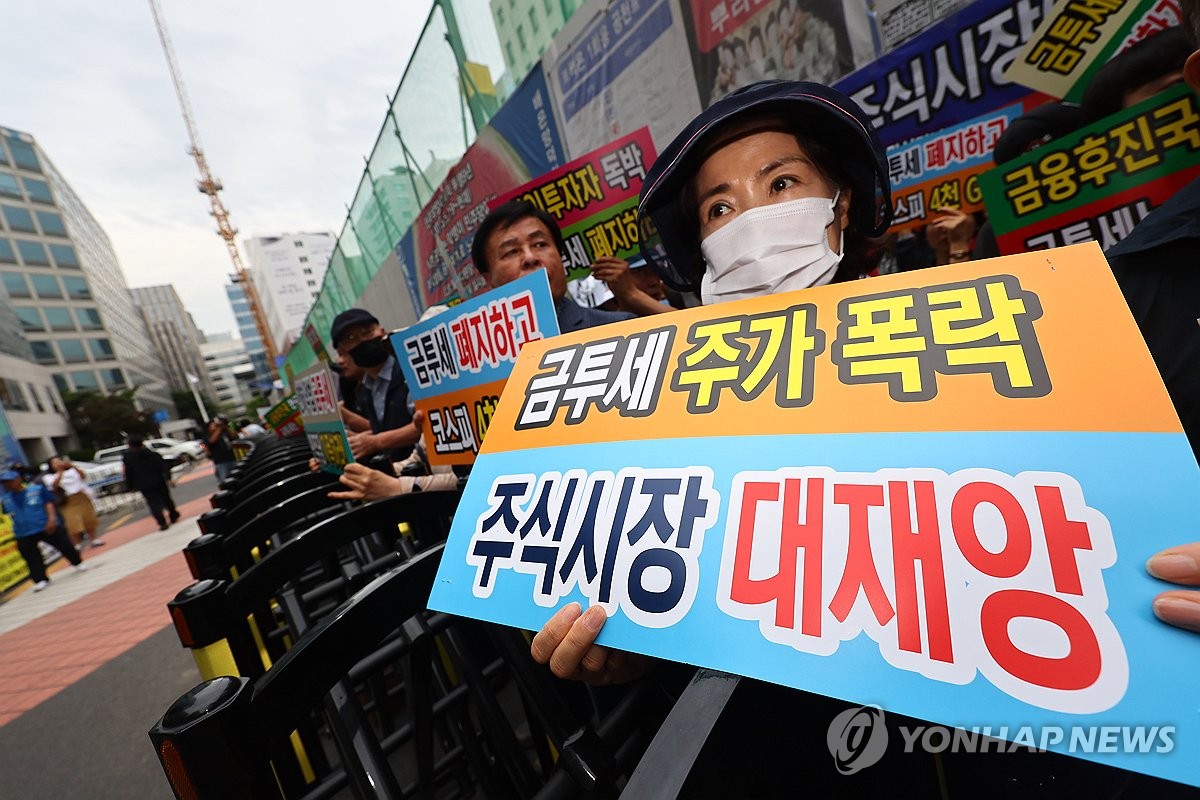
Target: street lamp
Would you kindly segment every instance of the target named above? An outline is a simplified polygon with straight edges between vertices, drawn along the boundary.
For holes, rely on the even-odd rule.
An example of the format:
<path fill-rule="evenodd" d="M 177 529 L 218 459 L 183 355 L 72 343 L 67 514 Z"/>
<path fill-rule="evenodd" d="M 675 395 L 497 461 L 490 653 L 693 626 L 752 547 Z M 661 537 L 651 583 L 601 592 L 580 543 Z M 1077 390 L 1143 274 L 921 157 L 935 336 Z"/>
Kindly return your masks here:
<path fill-rule="evenodd" d="M 210 420 L 207 410 L 199 393 L 197 387 L 200 382 L 199 378 L 189 373 L 186 376 L 196 403 L 201 415 L 203 421 L 206 425 Z"/>

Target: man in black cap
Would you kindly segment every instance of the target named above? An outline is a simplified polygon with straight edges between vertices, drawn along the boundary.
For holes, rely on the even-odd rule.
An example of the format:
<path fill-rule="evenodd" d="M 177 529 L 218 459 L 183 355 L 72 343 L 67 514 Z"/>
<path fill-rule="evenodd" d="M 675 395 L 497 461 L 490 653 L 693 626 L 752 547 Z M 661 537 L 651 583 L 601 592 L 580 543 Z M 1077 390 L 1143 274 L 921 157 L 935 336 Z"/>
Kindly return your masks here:
<path fill-rule="evenodd" d="M 408 456 L 419 436 L 409 408 L 408 392 L 398 360 L 394 356 L 387 333 L 373 314 L 361 308 L 352 308 L 337 314 L 331 326 L 331 341 L 340 358 L 353 363 L 365 372 L 355 411 L 367 419 L 371 431 L 349 432 L 348 437 L 355 459 L 386 452 L 392 461 L 400 461 Z"/>

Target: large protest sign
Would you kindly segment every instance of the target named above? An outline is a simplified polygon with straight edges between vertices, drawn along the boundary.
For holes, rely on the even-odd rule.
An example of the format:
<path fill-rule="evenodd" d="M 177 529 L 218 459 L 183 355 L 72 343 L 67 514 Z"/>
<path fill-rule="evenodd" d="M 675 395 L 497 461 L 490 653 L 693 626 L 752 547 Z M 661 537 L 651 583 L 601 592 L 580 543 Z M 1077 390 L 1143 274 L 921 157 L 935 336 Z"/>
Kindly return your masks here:
<path fill-rule="evenodd" d="M 706 106 L 737 89 L 758 81 L 770 79 L 805 80 L 828 84 L 854 69 L 845 15 L 858 7 L 833 0 L 687 0 L 695 46 L 692 55 L 702 104 Z"/>
<path fill-rule="evenodd" d="M 688 65 L 688 43 L 677 0 L 618 0 L 588 3 L 577 10 L 544 53 L 542 62 L 570 157 L 577 157 L 631 132 L 648 125 L 654 142 L 667 142 L 701 110 L 694 77 Z"/>
<path fill-rule="evenodd" d="M 986 205 L 1002 253 L 1014 253 L 1094 240 L 1106 249 L 1128 234 L 1139 220 L 1200 174 L 1200 104 L 1190 88 L 1180 85 L 1090 126 L 1060 138 L 980 176 Z"/>
<path fill-rule="evenodd" d="M 496 198 L 491 204 L 492 209 L 509 200 L 519 198 L 530 202 L 554 217 L 564 237 L 564 263 L 570 281 L 590 274 L 588 268 L 597 258 L 611 256 L 632 260 L 639 254 L 639 229 L 636 211 L 638 198 L 646 172 L 654 161 L 656 153 L 647 128 L 642 128 Z"/>
<path fill-rule="evenodd" d="M 301 412 L 303 430 L 307 437 L 315 459 L 324 471 L 341 474 L 346 464 L 354 460 L 340 412 L 335 386 L 329 366 L 326 362 L 319 361 L 316 365 L 296 376 L 294 384 L 294 399 Z"/>
<path fill-rule="evenodd" d="M 996 142 L 1011 122 L 1023 113 L 1022 105 L 1015 104 L 956 126 L 887 148 L 887 153 L 894 209 L 893 230 L 902 230 L 924 226 L 935 219 L 939 210 L 945 207 L 953 207 L 968 213 L 984 210 L 984 201 L 977 177 L 993 167 L 992 152 Z"/>
<path fill-rule="evenodd" d="M 901 713 L 1010 739 L 1029 726 L 1059 727 L 1067 738 L 1033 738 L 1038 746 L 1184 782 L 1200 785 L 1200 729 L 1194 673 L 1200 638 L 1154 620 L 1149 602 L 1165 586 L 1144 572 L 1148 555 L 1195 537 L 1200 511 L 1200 472 L 1158 374 L 1098 247 L 1089 244 L 693 309 L 529 344 L 513 372 L 455 519 L 429 605 L 435 609 L 536 630 L 567 601 L 604 605 L 611 615 L 598 640 L 606 645 L 747 675 Z M 1098 729 L 1156 725 L 1153 747 L 1097 745 Z"/>
<path fill-rule="evenodd" d="M 854 99 L 871 118 L 886 146 L 970 120 L 1022 100 L 1031 90 L 1006 78 L 1005 71 L 1050 8 L 1051 0 L 977 0 L 898 48 L 837 82 L 834 86 Z"/>
<path fill-rule="evenodd" d="M 304 427 L 302 414 L 294 393 L 285 397 L 265 414 L 265 420 L 269 428 L 280 438 L 287 438 L 304 433 Z"/>
<path fill-rule="evenodd" d="M 470 244 L 477 227 L 487 213 L 490 200 L 533 177 L 555 168 L 565 161 L 542 72 L 536 68 L 502 107 L 433 194 L 410 229 L 394 248 L 401 267 L 410 279 L 410 288 L 421 309 L 435 304 L 459 302 L 486 289 L 486 282 L 470 262 Z"/>
<path fill-rule="evenodd" d="M 416 408 L 424 411 L 429 422 L 423 428 L 427 457 L 431 464 L 473 464 L 504 386 L 523 345 L 560 333 L 545 269 L 539 270 L 499 288 L 486 292 L 390 336 Z"/>

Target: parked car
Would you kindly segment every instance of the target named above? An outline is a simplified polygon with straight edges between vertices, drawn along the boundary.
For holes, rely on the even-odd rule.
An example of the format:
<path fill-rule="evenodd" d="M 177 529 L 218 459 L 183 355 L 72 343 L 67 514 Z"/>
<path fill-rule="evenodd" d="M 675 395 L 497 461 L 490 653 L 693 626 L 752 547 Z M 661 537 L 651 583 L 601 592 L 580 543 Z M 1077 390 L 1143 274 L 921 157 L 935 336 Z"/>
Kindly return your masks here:
<path fill-rule="evenodd" d="M 100 495 L 120 492 L 124 490 L 122 466 L 119 459 L 115 462 L 103 463 L 84 461 L 71 461 L 72 465 L 84 473 L 87 486 Z M 49 468 L 43 465 L 43 474 Z"/>
<path fill-rule="evenodd" d="M 154 439 L 147 439 L 144 444 L 162 457 L 172 471 L 183 466 L 191 461 L 190 456 L 174 447 L 177 443 L 172 440 Z M 100 464 L 115 464 L 120 465 L 124 454 L 128 449 L 128 445 L 121 445 L 113 447 L 100 449 L 95 452 L 93 460 Z"/>
<path fill-rule="evenodd" d="M 183 456 L 188 462 L 200 460 L 206 457 L 207 451 L 200 442 L 190 441 L 184 441 L 168 438 L 154 438 L 146 440 L 145 444 L 153 449 L 165 458 L 169 455 Z"/>

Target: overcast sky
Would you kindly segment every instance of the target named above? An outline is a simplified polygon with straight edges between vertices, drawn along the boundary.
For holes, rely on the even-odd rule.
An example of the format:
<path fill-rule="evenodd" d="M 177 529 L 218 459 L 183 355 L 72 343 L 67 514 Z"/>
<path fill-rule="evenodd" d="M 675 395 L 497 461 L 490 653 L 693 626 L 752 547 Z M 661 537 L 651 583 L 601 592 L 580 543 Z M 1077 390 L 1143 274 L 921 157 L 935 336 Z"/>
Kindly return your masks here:
<path fill-rule="evenodd" d="M 182 71 L 203 148 L 213 174 L 224 183 L 223 199 L 241 238 L 290 231 L 339 231 L 385 114 L 387 96 L 394 92 L 433 0 L 203 0 L 159 0 Z M 0 125 L 31 133 L 108 233 L 130 286 L 173 283 L 200 328 L 208 333 L 232 330 L 235 324 L 223 289 L 232 265 L 208 211 L 208 200 L 195 189 L 198 173 L 147 0 L 4 0 Z"/>

